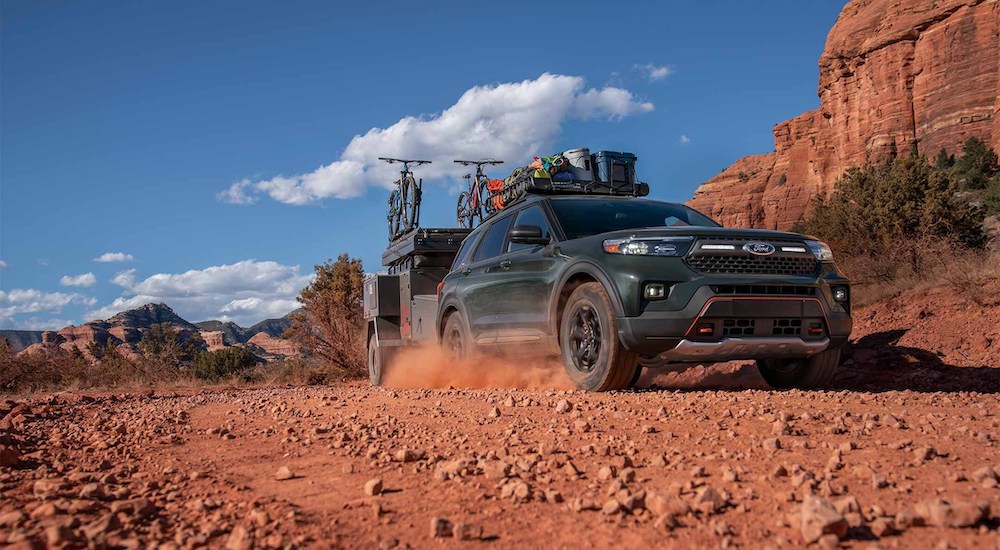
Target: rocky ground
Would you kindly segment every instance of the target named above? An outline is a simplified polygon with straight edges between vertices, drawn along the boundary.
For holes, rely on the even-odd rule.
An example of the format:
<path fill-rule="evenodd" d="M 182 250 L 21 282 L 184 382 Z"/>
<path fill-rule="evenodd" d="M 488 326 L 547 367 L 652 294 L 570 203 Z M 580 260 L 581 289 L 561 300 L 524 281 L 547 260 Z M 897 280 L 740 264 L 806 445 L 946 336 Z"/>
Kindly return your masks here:
<path fill-rule="evenodd" d="M 371 388 L 361 382 L 331 387 L 191 390 L 124 395 L 68 393 L 0 401 L 0 543 L 16 548 L 121 548 L 452 547 L 707 547 L 1000 548 L 1000 360 L 1000 303 L 974 310 L 957 295 L 937 288 L 856 311 L 856 336 L 831 392 L 769 391 L 752 366 L 739 363 L 643 376 L 641 390 L 600 395 L 572 391 L 560 370 L 492 359 L 458 367 L 429 354 L 413 356 L 385 379 L 394 388 Z"/>
<path fill-rule="evenodd" d="M 997 548 L 1000 507 L 1000 411 L 997 394 L 894 391 L 876 393 L 646 390 L 611 395 L 560 390 L 399 390 L 359 386 L 203 391 L 191 393 L 87 397 L 69 393 L 2 407 L 3 471 L 0 475 L 0 541 L 16 547 L 308 547 L 426 547 L 486 544 L 498 547 L 569 546 L 619 547 L 797 547 L 811 542 L 824 546 Z"/>

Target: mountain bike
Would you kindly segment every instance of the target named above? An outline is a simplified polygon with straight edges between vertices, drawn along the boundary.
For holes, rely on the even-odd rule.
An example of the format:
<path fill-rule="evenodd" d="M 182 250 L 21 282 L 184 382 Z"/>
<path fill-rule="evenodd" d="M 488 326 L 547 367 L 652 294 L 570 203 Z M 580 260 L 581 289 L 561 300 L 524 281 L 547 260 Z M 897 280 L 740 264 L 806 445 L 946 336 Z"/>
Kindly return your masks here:
<path fill-rule="evenodd" d="M 477 218 L 481 222 L 495 211 L 487 186 L 488 178 L 481 168 L 485 165 L 498 165 L 504 162 L 492 159 L 483 159 L 478 161 L 466 160 L 455 160 L 454 162 L 465 166 L 476 165 L 476 173 L 474 177 L 469 173 L 462 177 L 467 180 L 468 190 L 462 192 L 459 197 L 457 207 L 457 218 L 460 227 L 474 228 Z"/>
<path fill-rule="evenodd" d="M 422 180 L 415 180 L 409 166 L 417 166 L 430 163 L 432 161 L 423 160 L 401 159 L 380 157 L 378 158 L 390 164 L 402 163 L 399 179 L 395 181 L 396 188 L 391 192 L 388 202 L 388 210 L 389 240 L 393 241 L 400 236 L 413 230 L 419 226 L 419 215 Z"/>

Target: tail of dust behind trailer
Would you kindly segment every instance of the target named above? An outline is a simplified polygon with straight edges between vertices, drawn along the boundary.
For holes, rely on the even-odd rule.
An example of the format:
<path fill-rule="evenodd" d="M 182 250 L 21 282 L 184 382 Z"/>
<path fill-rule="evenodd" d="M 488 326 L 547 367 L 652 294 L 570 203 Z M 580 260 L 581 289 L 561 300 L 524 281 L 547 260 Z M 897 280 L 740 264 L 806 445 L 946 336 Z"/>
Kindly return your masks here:
<path fill-rule="evenodd" d="M 379 385 L 385 365 L 390 361 L 393 351 L 399 347 L 419 343 L 436 341 L 437 287 L 447 274 L 462 243 L 471 230 L 461 228 L 429 229 L 415 229 L 391 243 L 382 256 L 382 264 L 388 268 L 387 272 L 370 275 L 364 282 L 364 312 L 367 328 L 368 368 L 372 384 Z"/>

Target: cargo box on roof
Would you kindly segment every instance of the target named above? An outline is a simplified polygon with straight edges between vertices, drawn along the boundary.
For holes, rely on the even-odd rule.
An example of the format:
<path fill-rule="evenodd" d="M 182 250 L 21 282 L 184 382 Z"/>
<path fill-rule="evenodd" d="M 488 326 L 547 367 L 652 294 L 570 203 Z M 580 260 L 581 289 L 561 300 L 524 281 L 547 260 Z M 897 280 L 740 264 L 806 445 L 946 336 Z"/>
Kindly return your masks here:
<path fill-rule="evenodd" d="M 596 172 L 597 180 L 611 184 L 621 183 L 632 184 L 636 183 L 635 170 L 635 165 L 637 158 L 634 154 L 625 152 L 603 151 L 598 151 L 592 155 L 593 159 L 592 165 Z"/>

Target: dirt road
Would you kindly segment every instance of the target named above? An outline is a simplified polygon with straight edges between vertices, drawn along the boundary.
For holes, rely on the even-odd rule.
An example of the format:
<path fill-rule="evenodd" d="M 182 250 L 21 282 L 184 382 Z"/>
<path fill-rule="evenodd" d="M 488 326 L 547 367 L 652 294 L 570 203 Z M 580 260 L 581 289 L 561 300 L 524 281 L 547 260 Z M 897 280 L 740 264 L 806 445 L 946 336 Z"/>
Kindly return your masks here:
<path fill-rule="evenodd" d="M 21 548 L 51 546 L 192 547 L 460 547 L 796 547 L 818 538 L 818 544 L 852 546 L 993 548 L 998 546 L 1000 409 L 997 394 L 976 393 L 703 391 L 657 390 L 607 394 L 554 390 L 396 390 L 355 385 L 341 387 L 200 391 L 192 393 L 89 397 L 69 393 L 0 409 L 7 462 L 20 448 L 19 464 L 0 473 L 0 539 Z"/>

